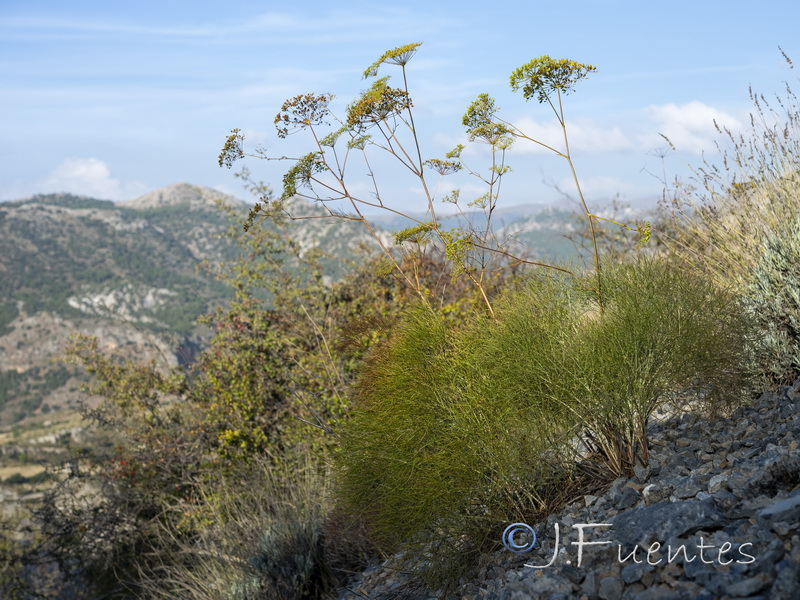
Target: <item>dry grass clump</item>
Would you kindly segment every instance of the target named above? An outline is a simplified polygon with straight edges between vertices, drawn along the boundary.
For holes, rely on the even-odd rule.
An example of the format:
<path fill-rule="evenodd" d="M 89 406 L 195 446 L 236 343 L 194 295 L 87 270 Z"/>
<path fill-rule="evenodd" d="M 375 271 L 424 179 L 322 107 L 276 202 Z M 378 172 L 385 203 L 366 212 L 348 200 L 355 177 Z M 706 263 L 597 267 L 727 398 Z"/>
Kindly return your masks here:
<path fill-rule="evenodd" d="M 351 573 L 364 567 L 371 550 L 361 531 L 346 524 L 331 502 L 331 474 L 323 463 L 309 452 L 300 451 L 297 457 L 287 457 L 286 468 L 278 472 L 269 461 L 255 459 L 235 473 L 221 475 L 216 486 L 208 486 L 204 505 L 196 509 L 193 517 L 202 522 L 201 534 L 192 544 L 175 540 L 171 531 L 164 528 L 165 546 L 172 553 L 164 562 L 163 570 L 147 574 L 144 587 L 151 598 L 199 600 L 303 600 L 320 599 Z"/>

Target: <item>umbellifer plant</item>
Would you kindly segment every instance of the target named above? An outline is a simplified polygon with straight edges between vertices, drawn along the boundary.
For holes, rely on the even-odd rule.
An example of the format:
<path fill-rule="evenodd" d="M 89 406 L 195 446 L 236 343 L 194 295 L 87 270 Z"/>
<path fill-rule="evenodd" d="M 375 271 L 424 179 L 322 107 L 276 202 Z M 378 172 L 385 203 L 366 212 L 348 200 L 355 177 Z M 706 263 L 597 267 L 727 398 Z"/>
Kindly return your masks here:
<path fill-rule="evenodd" d="M 492 163 L 484 174 L 469 167 L 462 157 L 463 145 L 458 146 L 442 158 L 423 159 L 408 83 L 407 65 L 421 44 L 411 43 L 386 52 L 364 71 L 364 77 L 376 77 L 371 87 L 349 105 L 341 118 L 331 111 L 332 94 L 301 94 L 284 102 L 274 120 L 279 138 L 301 131 L 308 133 L 312 141 L 311 151 L 299 157 L 271 156 L 263 149 L 245 153 L 242 130 L 232 130 L 219 157 L 219 165 L 229 167 L 245 155 L 266 160 L 286 160 L 293 163 L 283 177 L 283 192 L 278 200 L 257 202 L 250 213 L 250 223 L 280 211 L 294 219 L 331 218 L 362 222 L 382 251 L 391 271 L 413 289 L 424 303 L 429 303 L 429 293 L 414 270 L 415 261 L 401 261 L 364 212 L 379 209 L 408 219 L 414 224 L 394 235 L 394 243 L 418 259 L 434 241 L 444 251 L 454 273 L 465 275 L 478 290 L 490 315 L 495 315 L 487 288 L 488 272 L 500 261 L 544 266 L 578 276 L 572 271 L 560 266 L 529 260 L 513 253 L 500 244 L 492 232 L 492 217 L 497 205 L 501 181 L 511 168 L 506 165 L 506 152 L 516 138 L 532 141 L 567 160 L 593 240 L 594 286 L 601 312 L 603 308 L 600 253 L 595 236 L 595 222 L 601 218 L 591 212 L 582 192 L 570 149 L 562 97 L 573 91 L 576 84 L 596 70 L 592 65 L 542 56 L 523 65 L 511 75 L 511 90 L 521 91 L 526 100 L 533 98 L 552 107 L 564 135 L 564 149 L 557 149 L 531 137 L 512 124 L 499 118 L 494 98 L 482 93 L 468 108 L 462 120 L 471 141 L 489 145 Z M 478 178 L 487 191 L 467 205 L 483 212 L 484 220 L 476 225 L 468 219 L 464 228 L 446 230 L 436 212 L 437 186 L 432 180 L 463 170 Z M 424 216 L 417 218 L 386 200 L 373 167 L 376 152 L 388 154 L 420 185 L 426 208 Z M 325 215 L 302 216 L 292 215 L 291 200 L 296 197 L 314 201 L 326 208 Z M 358 193 L 351 170 L 356 161 L 367 173 L 369 195 Z M 392 87 L 389 76 L 377 77 L 383 64 L 401 67 L 402 86 Z M 463 215 L 457 189 L 440 199 L 455 205 Z M 635 229 L 617 222 L 620 226 L 639 231 L 644 242 L 649 238 L 649 223 Z"/>
<path fill-rule="evenodd" d="M 529 137 L 515 125 L 499 117 L 494 98 L 481 93 L 462 118 L 470 141 L 489 145 L 491 164 L 483 173 L 467 164 L 460 145 L 441 158 L 423 159 L 405 68 L 420 44 L 409 44 L 384 53 L 363 75 L 378 79 L 337 118 L 331 110 L 332 95 L 307 94 L 285 101 L 275 120 L 280 138 L 302 131 L 314 141 L 310 153 L 294 158 L 283 179 L 283 191 L 278 201 L 255 204 L 249 224 L 276 212 L 291 213 L 295 196 L 318 202 L 327 213 L 304 218 L 348 219 L 363 223 L 385 255 L 389 268 L 420 297 L 420 308 L 407 312 L 384 342 L 372 348 L 351 391 L 349 420 L 338 425 L 341 445 L 336 452 L 341 503 L 366 517 L 375 538 L 388 550 L 404 549 L 435 573 L 431 580 L 445 585 L 489 542 L 499 540 L 500 524 L 546 513 L 580 488 L 588 471 L 596 480 L 630 473 L 635 464 L 648 461 L 646 427 L 649 416 L 672 392 L 697 389 L 713 407 L 721 408 L 746 384 L 748 359 L 741 351 L 748 341 L 749 323 L 739 317 L 735 299 L 716 290 L 706 281 L 657 261 L 603 269 L 595 229 L 597 221 L 583 195 L 569 145 L 563 98 L 596 69 L 591 65 L 542 56 L 517 69 L 511 76 L 512 89 L 551 107 L 563 132 L 564 146 L 559 149 Z M 502 178 L 509 172 L 505 156 L 515 138 L 535 142 L 568 162 L 590 232 L 594 267 L 585 282 L 582 271 L 519 257 L 498 242 L 491 230 Z M 393 236 L 401 251 L 419 259 L 433 247 L 443 248 L 453 272 L 465 276 L 480 293 L 487 310 L 468 316 L 469 325 L 453 328 L 436 308 L 412 261 L 401 259 L 364 213 L 377 208 L 410 219 L 413 224 Z M 479 227 L 467 220 L 464 229 L 446 230 L 436 210 L 437 187 L 430 175 L 440 178 L 462 170 L 481 180 L 487 192 L 467 204 L 486 216 Z M 425 215 L 416 219 L 390 202 L 372 167 L 376 152 L 393 157 L 418 183 L 426 204 Z M 494 300 L 487 286 L 493 268 L 520 262 L 549 268 Z M 226 166 L 245 156 L 276 160 L 265 152 L 245 153 L 241 131 L 233 130 L 219 159 Z M 360 195 L 350 172 L 357 159 L 367 172 L 372 194 Z M 393 88 L 388 77 L 376 78 L 384 63 L 401 67 L 403 85 Z M 441 198 L 462 210 L 457 189 Z M 633 228 L 646 242 L 650 225 Z"/>

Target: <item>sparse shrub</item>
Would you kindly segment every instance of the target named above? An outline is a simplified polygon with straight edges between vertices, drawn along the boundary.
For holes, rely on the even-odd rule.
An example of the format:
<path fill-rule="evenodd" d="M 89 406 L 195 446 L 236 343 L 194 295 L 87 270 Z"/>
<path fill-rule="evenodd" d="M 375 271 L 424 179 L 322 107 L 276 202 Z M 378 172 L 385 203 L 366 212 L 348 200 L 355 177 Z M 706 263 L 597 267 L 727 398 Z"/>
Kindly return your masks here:
<path fill-rule="evenodd" d="M 365 350 L 380 337 L 381 325 L 391 322 L 415 294 L 394 277 L 380 273 L 381 261 L 364 251 L 359 264 L 349 263 L 346 278 L 329 284 L 323 280 L 322 255 L 303 251 L 290 239 L 291 223 L 275 214 L 268 226 L 250 226 L 248 233 L 233 232 L 244 251 L 241 258 L 226 265 L 219 274 L 236 290 L 230 308 L 220 310 L 207 320 L 217 330 L 210 349 L 197 359 L 194 401 L 206 410 L 206 432 L 218 440 L 220 452 L 230 459 L 262 453 L 280 453 L 296 444 L 318 443 L 321 453 L 336 440 L 324 429 L 345 414 L 347 388 Z M 399 258 L 401 265 L 414 270 L 416 280 L 427 287 L 452 320 L 457 320 L 459 313 L 481 300 L 466 282 L 451 282 L 449 269 L 441 253 L 430 247 L 415 257 L 413 266 Z M 494 291 L 514 269 L 484 277 L 484 288 Z M 259 188 L 264 197 L 269 197 L 269 190 Z"/>
<path fill-rule="evenodd" d="M 4 515 L 0 520 L 0 593 L 2 597 L 11 600 L 21 600 L 29 596 L 33 586 L 27 581 L 25 570 L 27 560 L 25 544 L 16 538 L 14 534 L 18 534 L 19 528 L 17 520 Z M 9 483 L 11 478 L 7 478 L 5 483 Z"/>
<path fill-rule="evenodd" d="M 654 410 L 681 392 L 697 395 L 711 409 L 722 410 L 740 399 L 751 371 L 751 326 L 732 295 L 716 290 L 708 281 L 658 260 L 643 258 L 633 263 L 605 267 L 602 278 L 606 311 L 601 314 L 593 284 L 553 272 L 540 273 L 496 302 L 496 319 L 477 316 L 470 327 L 449 328 L 440 315 L 424 307 L 410 313 L 385 344 L 374 348 L 355 384 L 351 418 L 343 427 L 339 464 L 342 502 L 365 517 L 377 542 L 389 549 L 404 548 L 420 566 L 422 576 L 434 586 L 453 584 L 480 551 L 499 541 L 502 528 L 514 519 L 534 521 L 575 495 L 632 470 L 635 462 L 648 462 L 646 423 Z"/>

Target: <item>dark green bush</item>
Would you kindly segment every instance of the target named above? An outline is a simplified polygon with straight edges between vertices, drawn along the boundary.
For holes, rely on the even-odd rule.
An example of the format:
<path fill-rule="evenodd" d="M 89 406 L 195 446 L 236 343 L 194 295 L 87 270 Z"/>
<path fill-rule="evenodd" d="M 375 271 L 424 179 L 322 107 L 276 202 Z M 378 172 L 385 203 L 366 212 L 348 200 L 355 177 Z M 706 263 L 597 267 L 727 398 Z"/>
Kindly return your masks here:
<path fill-rule="evenodd" d="M 470 524 L 476 537 L 487 526 L 479 498 L 494 469 L 486 462 L 506 438 L 502 435 L 503 407 L 486 404 L 484 411 L 462 392 L 467 382 L 475 378 L 467 373 L 470 367 L 459 360 L 454 338 L 442 314 L 420 307 L 409 312 L 394 329 L 392 337 L 373 352 L 354 387 L 354 406 L 349 419 L 340 430 L 341 445 L 338 456 L 340 486 L 338 492 L 345 511 L 364 517 L 373 538 L 385 551 L 410 550 L 411 560 L 429 565 L 424 574 L 431 575 L 430 584 L 437 585 L 436 572 L 459 574 L 463 562 L 478 551 L 472 541 L 461 539 L 465 524 Z M 485 439 L 495 439 L 493 444 L 485 445 Z"/>
<path fill-rule="evenodd" d="M 8 326 L 18 317 L 18 310 L 16 304 L 12 302 L 7 302 L 0 305 L 0 335 L 5 335 L 13 330 Z"/>
<path fill-rule="evenodd" d="M 28 482 L 28 478 L 20 473 L 14 473 L 5 479 L 4 483 L 8 485 L 13 485 L 24 484 Z"/>
<path fill-rule="evenodd" d="M 38 484 L 46 481 L 52 478 L 52 475 L 46 471 L 42 471 L 31 476 L 25 476 L 20 473 L 15 473 L 11 475 L 4 480 L 4 483 L 8 485 L 33 484 Z"/>
<path fill-rule="evenodd" d="M 341 453 L 349 493 L 353 495 L 352 499 L 370 514 L 381 517 L 373 519 L 374 533 L 385 545 L 396 545 L 418 530 L 434 516 L 448 509 L 451 501 L 443 496 L 460 495 L 459 482 L 463 482 L 455 464 L 446 479 L 452 486 L 435 481 L 442 466 L 447 466 L 446 457 L 458 449 L 457 438 L 443 444 L 442 432 L 451 430 L 452 420 L 447 402 L 452 399 L 450 369 L 445 359 L 450 347 L 444 317 L 421 307 L 409 313 L 396 330 L 392 338 L 384 343 L 364 368 L 354 390 L 356 407 L 351 416 L 354 422 L 346 426 Z M 407 496 L 414 496 L 419 500 L 411 507 Z M 438 491 L 431 496 L 431 485 Z"/>

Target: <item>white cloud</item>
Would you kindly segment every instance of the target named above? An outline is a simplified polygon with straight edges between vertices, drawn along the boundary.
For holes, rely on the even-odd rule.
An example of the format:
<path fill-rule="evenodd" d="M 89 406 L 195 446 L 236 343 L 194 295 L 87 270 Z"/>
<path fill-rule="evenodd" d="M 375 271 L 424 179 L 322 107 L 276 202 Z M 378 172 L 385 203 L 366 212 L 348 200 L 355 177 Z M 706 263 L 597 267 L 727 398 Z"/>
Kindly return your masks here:
<path fill-rule="evenodd" d="M 112 177 L 110 169 L 105 162 L 96 158 L 66 158 L 57 168 L 50 173 L 40 185 L 36 186 L 41 192 L 65 192 L 103 199 L 120 200 L 131 199 L 148 191 L 147 187 L 139 182 L 124 182 Z"/>
<path fill-rule="evenodd" d="M 603 153 L 629 150 L 635 147 L 634 142 L 618 127 L 604 128 L 589 120 L 584 119 L 566 123 L 571 152 Z M 562 127 L 555 121 L 541 123 L 529 118 L 524 118 L 512 123 L 524 134 L 559 151 L 564 151 L 564 141 Z M 552 154 L 552 151 L 528 140 L 518 139 L 515 143 L 514 148 L 517 152 L 544 154 Z"/>
<path fill-rule="evenodd" d="M 643 122 L 631 127 L 604 127 L 589 119 L 567 122 L 567 131 L 571 152 L 603 154 L 611 152 L 650 150 L 664 145 L 664 140 L 659 134 L 667 135 L 678 151 L 698 154 L 715 150 L 715 143 L 719 138 L 714 122 L 735 132 L 743 130 L 743 121 L 733 114 L 707 105 L 698 100 L 678 105 L 674 103 L 650 106 L 643 111 L 649 123 Z M 565 146 L 562 129 L 557 121 L 537 121 L 526 117 L 512 122 L 522 133 L 558 151 L 563 151 Z M 511 151 L 524 154 L 553 155 L 552 151 L 541 145 L 518 137 Z M 440 136 L 436 141 L 440 143 L 455 140 Z"/>
<path fill-rule="evenodd" d="M 711 151 L 715 149 L 715 141 L 719 139 L 719 135 L 715 128 L 714 121 L 722 127 L 727 127 L 733 131 L 741 130 L 743 126 L 740 120 L 731 114 L 707 105 L 699 101 L 693 101 L 681 105 L 669 104 L 647 107 L 648 116 L 655 122 L 657 132 L 666 136 L 679 151 L 699 154 L 705 151 Z M 642 146 L 646 148 L 650 148 L 663 146 L 663 139 L 656 133 L 641 136 Z"/>
<path fill-rule="evenodd" d="M 603 153 L 635 149 L 636 143 L 618 127 L 604 128 L 588 120 L 580 120 L 566 123 L 571 152 Z M 522 118 L 512 123 L 520 132 L 558 151 L 564 151 L 564 142 L 562 129 L 556 121 L 542 123 L 529 118 Z M 487 146 L 480 144 L 471 144 L 465 134 L 454 136 L 441 133 L 434 136 L 433 141 L 438 145 L 450 149 L 459 143 L 466 146 L 465 155 L 477 155 Z M 518 137 L 514 142 L 511 151 L 520 154 L 534 154 L 553 155 L 552 151 L 540 145 Z"/>
<path fill-rule="evenodd" d="M 597 176 L 580 177 L 580 181 L 581 189 L 585 197 L 597 199 L 611 199 L 618 195 L 623 196 L 627 196 L 631 194 L 640 193 L 642 190 L 630 182 L 614 176 L 599 175 Z M 578 198 L 574 181 L 571 177 L 565 177 L 559 181 L 558 188 L 576 199 Z"/>
<path fill-rule="evenodd" d="M 262 130 L 250 129 L 246 129 L 240 132 L 244 137 L 245 151 L 249 153 L 260 147 L 265 147 L 277 137 L 275 133 Z"/>

